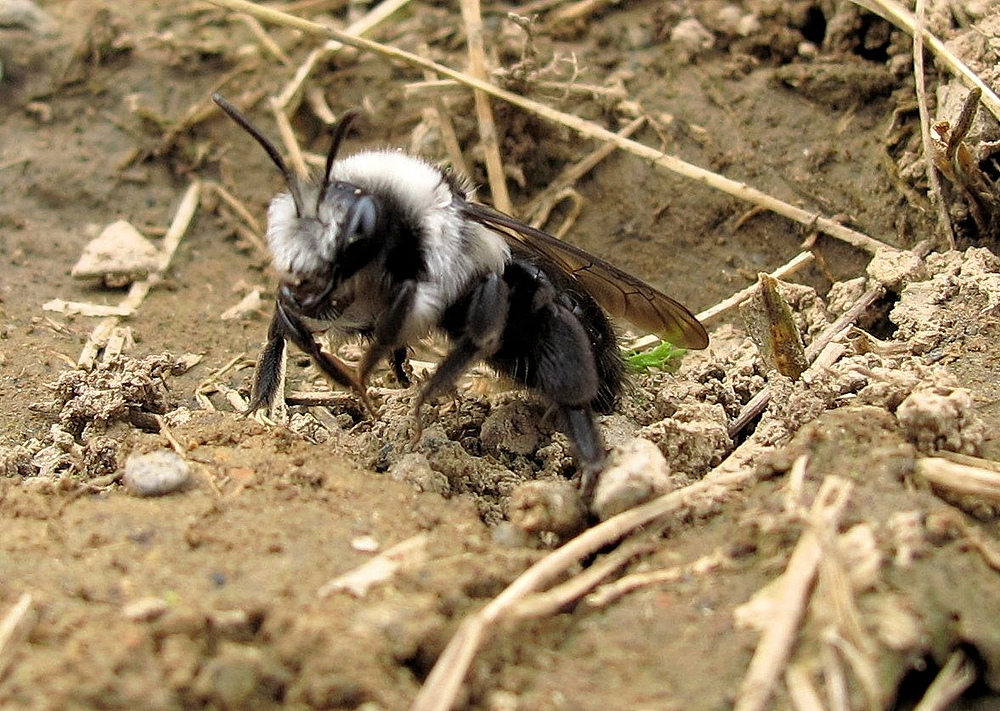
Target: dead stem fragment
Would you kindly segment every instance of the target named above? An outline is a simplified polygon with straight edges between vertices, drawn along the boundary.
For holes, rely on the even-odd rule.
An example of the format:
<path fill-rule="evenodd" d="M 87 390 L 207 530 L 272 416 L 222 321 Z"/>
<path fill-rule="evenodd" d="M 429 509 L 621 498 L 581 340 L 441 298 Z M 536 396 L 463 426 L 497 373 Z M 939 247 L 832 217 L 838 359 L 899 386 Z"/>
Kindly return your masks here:
<path fill-rule="evenodd" d="M 825 530 L 834 530 L 851 492 L 851 482 L 829 475 L 824 481 L 808 515 L 809 527 L 802 534 L 792 554 L 782 580 L 774 608 L 776 613 L 765 629 L 740 688 L 735 706 L 736 711 L 761 711 L 766 707 L 775 685 L 785 669 L 802 619 L 808 606 L 811 593 L 823 556 L 822 538 Z"/>

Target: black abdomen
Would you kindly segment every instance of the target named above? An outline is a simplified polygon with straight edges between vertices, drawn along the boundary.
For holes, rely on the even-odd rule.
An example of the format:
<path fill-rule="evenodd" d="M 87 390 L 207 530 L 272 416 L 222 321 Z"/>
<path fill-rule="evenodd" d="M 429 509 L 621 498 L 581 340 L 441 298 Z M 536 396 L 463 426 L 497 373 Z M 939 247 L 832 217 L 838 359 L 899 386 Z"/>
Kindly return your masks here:
<path fill-rule="evenodd" d="M 590 295 L 559 269 L 542 261 L 535 256 L 514 251 L 504 271 L 503 279 L 509 290 L 509 310 L 500 348 L 486 360 L 497 371 L 541 394 L 554 404 L 571 408 L 589 407 L 604 414 L 614 408 L 623 390 L 624 368 L 614 331 L 607 316 Z M 446 317 L 442 325 L 448 332 L 450 319 Z"/>

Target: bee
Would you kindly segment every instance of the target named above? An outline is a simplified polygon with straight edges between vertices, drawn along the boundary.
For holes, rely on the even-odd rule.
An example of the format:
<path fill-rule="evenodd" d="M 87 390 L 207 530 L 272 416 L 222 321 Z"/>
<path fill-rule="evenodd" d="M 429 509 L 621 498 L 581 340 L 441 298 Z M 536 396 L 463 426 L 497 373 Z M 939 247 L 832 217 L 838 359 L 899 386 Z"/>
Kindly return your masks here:
<path fill-rule="evenodd" d="M 346 112 L 334 127 L 323 174 L 317 179 L 300 179 L 292 174 L 273 144 L 222 96 L 214 94 L 215 103 L 262 146 L 284 177 L 286 187 L 268 207 L 266 240 L 280 281 L 267 341 L 257 363 L 248 411 L 274 407 L 283 396 L 285 348 L 289 340 L 305 353 L 331 382 L 354 391 L 372 414 L 365 384 L 374 366 L 387 359 L 402 386 L 410 385 L 404 368 L 409 345 L 433 332 L 446 335 L 451 348 L 416 397 L 417 438 L 422 406 L 450 390 L 470 367 L 481 361 L 537 395 L 552 408 L 573 449 L 582 491 L 588 497 L 607 456 L 594 414 L 611 412 L 620 398 L 626 380 L 623 359 L 608 315 L 624 318 L 678 346 L 700 350 L 709 344 L 705 328 L 687 308 L 644 282 L 581 249 L 472 199 L 471 185 L 457 176 L 400 150 L 366 150 L 338 159 L 340 145 L 357 112 Z M 320 347 L 315 334 L 325 332 L 335 341 L 362 336 L 368 345 L 359 364 L 353 368 Z"/>

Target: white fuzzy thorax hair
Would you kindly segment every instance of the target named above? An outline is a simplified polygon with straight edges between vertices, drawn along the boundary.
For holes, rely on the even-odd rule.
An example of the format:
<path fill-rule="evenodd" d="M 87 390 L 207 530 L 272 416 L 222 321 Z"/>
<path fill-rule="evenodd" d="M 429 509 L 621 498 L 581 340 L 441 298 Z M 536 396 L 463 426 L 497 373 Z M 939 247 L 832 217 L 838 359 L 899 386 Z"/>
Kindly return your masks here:
<path fill-rule="evenodd" d="M 454 301 L 477 274 L 502 271 L 510 255 L 509 247 L 500 235 L 464 217 L 459 208 L 468 195 L 458 192 L 440 169 L 421 159 L 396 150 L 373 150 L 360 152 L 335 162 L 331 167 L 329 181 L 350 183 L 376 198 L 390 196 L 402 209 L 405 219 L 415 222 L 411 227 L 421 240 L 425 262 L 423 275 L 417 283 L 416 296 L 401 342 L 424 335 L 439 322 L 442 312 Z M 297 216 L 292 196 L 286 192 L 276 196 L 269 207 L 267 238 L 275 269 L 285 277 L 293 279 L 322 271 L 335 257 L 342 215 L 333 215 L 328 205 L 320 205 L 317 213 Z M 305 212 L 314 211 L 319 189 L 316 184 L 305 184 L 300 187 Z M 360 280 L 373 276 L 358 274 Z M 365 295 L 358 293 L 354 297 L 359 300 Z"/>

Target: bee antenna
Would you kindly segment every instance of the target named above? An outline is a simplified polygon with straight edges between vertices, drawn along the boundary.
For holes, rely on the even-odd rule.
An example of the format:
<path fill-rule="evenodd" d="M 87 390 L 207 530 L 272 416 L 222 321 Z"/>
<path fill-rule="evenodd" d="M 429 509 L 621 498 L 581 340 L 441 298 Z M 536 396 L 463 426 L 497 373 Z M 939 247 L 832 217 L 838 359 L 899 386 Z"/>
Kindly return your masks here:
<path fill-rule="evenodd" d="M 296 212 L 299 217 L 302 213 L 302 201 L 297 182 L 283 159 L 274 144 L 259 131 L 239 110 L 219 93 L 213 93 L 212 99 L 228 116 L 256 140 L 266 152 L 283 176 L 296 208 Z"/>
<path fill-rule="evenodd" d="M 359 111 L 353 109 L 345 112 L 333 127 L 332 134 L 331 145 L 327 155 L 323 177 L 317 201 L 317 210 L 323 200 L 330 181 L 330 174 L 332 166 L 336 158 L 340 145 L 350 126 L 359 115 Z"/>

